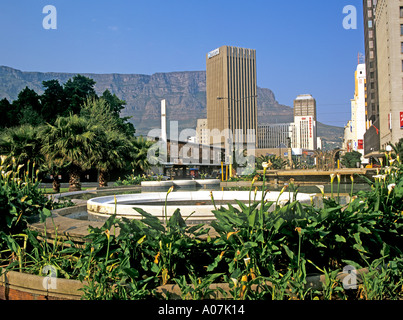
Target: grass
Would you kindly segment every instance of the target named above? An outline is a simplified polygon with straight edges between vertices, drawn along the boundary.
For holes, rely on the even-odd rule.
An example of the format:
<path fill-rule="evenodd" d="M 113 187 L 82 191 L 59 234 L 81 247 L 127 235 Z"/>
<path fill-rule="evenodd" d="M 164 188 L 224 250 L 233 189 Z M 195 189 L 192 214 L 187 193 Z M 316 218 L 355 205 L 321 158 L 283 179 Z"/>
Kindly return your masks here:
<path fill-rule="evenodd" d="M 60 188 L 60 192 L 54 192 L 52 188 L 41 188 L 41 190 L 43 190 L 45 194 L 57 194 L 62 193 L 69 192 L 69 188 Z M 84 191 L 90 188 L 86 188 L 84 187 L 80 189 L 83 191 Z"/>

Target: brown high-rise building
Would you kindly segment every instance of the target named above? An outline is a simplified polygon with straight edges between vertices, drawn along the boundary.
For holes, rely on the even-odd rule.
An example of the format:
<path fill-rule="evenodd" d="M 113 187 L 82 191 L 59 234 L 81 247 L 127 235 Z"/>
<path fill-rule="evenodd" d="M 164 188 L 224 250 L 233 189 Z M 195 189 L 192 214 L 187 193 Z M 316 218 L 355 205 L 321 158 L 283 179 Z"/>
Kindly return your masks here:
<path fill-rule="evenodd" d="M 254 130 L 253 140 L 256 141 L 257 129 L 257 110 L 256 93 L 257 89 L 256 80 L 256 50 L 227 46 L 223 46 L 208 53 L 206 59 L 207 123 L 208 128 L 211 134 L 213 129 L 217 129 L 221 132 L 228 128 L 232 132 L 234 141 L 236 139 L 235 134 L 237 129 L 242 130 L 244 143 L 251 138 L 246 136 L 250 129 Z M 222 145 L 227 137 L 222 136 L 220 143 Z M 210 143 L 216 143 L 217 140 L 213 141 L 213 136 L 210 136 Z"/>
<path fill-rule="evenodd" d="M 376 157 L 381 155 L 380 150 L 385 149 L 389 143 L 396 144 L 403 136 L 403 19 L 403 2 L 399 0 L 364 0 L 363 5 L 364 10 L 366 58 L 367 70 L 367 93 L 366 102 L 367 130 L 364 137 L 365 157 Z"/>
<path fill-rule="evenodd" d="M 399 0 L 378 0 L 375 10 L 376 42 L 377 58 L 378 94 L 379 100 L 379 126 L 380 150 L 385 149 L 389 143 L 396 144 L 403 136 L 403 35 L 403 2 Z"/>
<path fill-rule="evenodd" d="M 366 100 L 365 98 L 366 131 L 364 135 L 364 155 L 367 157 L 378 153 L 380 148 L 379 121 L 379 110 L 378 87 L 377 57 L 376 42 L 376 35 L 375 12 L 377 0 L 363 0 L 364 24 L 365 54 L 366 76 Z"/>

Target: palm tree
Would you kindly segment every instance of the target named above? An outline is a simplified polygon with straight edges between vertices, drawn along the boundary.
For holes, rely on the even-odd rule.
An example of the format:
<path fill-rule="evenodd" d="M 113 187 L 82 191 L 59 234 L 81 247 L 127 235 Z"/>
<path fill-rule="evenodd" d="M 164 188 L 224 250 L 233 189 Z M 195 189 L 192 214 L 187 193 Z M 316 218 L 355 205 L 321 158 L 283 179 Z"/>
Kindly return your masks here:
<path fill-rule="evenodd" d="M 60 117 L 56 119 L 54 125 L 48 124 L 43 134 L 43 143 L 42 152 L 48 157 L 48 161 L 53 161 L 60 164 L 64 164 L 68 163 L 67 171 L 69 175 L 69 191 L 76 191 L 81 190 L 80 176 L 83 171 L 91 168 L 92 160 L 98 156 L 97 152 L 100 148 L 98 146 L 100 142 L 97 138 L 97 134 L 100 129 L 96 126 L 88 124 L 88 120 L 75 114 L 67 117 Z"/>
<path fill-rule="evenodd" d="M 130 140 L 131 144 L 131 148 L 129 156 L 130 156 L 130 162 L 132 167 L 137 171 L 145 172 L 150 169 L 151 165 L 148 156 L 148 149 L 156 142 L 148 140 L 142 136 L 138 136 L 140 137 L 135 137 Z"/>
<path fill-rule="evenodd" d="M 15 159 L 16 164 L 20 165 L 21 164 L 28 165 L 28 162 L 39 164 L 43 163 L 44 158 L 41 152 L 41 128 L 26 124 L 16 127 L 6 129 L 0 136 L 0 154 L 7 155 L 6 162 L 10 163 L 11 159 Z"/>
<path fill-rule="evenodd" d="M 389 145 L 392 147 L 394 154 L 394 156 L 392 153 L 392 157 L 396 157 L 398 154 L 400 159 L 403 159 L 403 138 L 401 138 L 398 142 L 394 144 L 390 143 Z"/>
<path fill-rule="evenodd" d="M 280 157 L 278 157 L 274 155 L 262 155 L 256 159 L 256 161 L 258 169 L 262 169 L 262 163 L 265 162 L 269 164 L 269 168 L 274 169 L 282 169 L 288 164 L 288 160 L 285 160 Z"/>
<path fill-rule="evenodd" d="M 124 134 L 117 131 L 112 130 L 108 131 L 99 130 L 96 138 L 99 142 L 97 145 L 98 151 L 97 149 L 96 155 L 91 161 L 98 170 L 99 174 L 99 179 L 98 179 L 100 187 L 106 187 L 108 183 L 109 171 L 114 168 L 122 168 L 126 163 L 125 159 L 125 155 L 129 154 L 130 149 L 131 145 L 127 138 Z"/>

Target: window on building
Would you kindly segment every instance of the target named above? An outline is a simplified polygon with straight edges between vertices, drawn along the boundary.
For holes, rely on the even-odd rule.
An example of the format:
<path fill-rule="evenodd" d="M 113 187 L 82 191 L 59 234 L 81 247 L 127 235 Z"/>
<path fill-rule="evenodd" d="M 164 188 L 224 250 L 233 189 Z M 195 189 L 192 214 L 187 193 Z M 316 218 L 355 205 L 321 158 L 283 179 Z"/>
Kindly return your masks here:
<path fill-rule="evenodd" d="M 400 7 L 400 18 L 403 18 L 403 7 Z"/>
<path fill-rule="evenodd" d="M 403 24 L 401 24 L 400 27 L 400 33 L 402 37 L 403 35 Z"/>
<path fill-rule="evenodd" d="M 403 53 L 403 42 L 401 42 L 401 53 Z"/>

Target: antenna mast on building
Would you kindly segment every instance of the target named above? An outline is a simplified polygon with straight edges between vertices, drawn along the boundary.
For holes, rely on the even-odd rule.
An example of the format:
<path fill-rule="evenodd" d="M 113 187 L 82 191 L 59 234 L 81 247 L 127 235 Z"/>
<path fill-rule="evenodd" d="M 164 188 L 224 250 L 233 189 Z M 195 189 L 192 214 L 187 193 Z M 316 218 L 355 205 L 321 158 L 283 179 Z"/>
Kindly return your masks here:
<path fill-rule="evenodd" d="M 365 62 L 365 58 L 364 54 L 360 53 L 359 51 L 357 56 L 358 64 L 366 63 Z"/>

